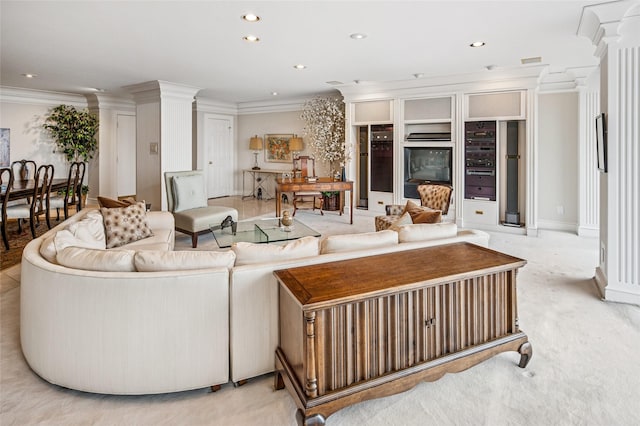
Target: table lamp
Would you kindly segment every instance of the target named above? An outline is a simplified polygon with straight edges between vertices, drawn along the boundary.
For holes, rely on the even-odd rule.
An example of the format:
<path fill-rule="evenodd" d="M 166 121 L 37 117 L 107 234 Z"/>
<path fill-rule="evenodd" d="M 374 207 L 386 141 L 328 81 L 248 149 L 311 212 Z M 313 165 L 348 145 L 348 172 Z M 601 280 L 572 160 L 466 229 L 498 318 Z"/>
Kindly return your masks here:
<path fill-rule="evenodd" d="M 263 139 L 260 137 L 256 136 L 250 138 L 250 144 L 249 149 L 254 150 L 254 165 L 251 170 L 260 170 L 260 167 L 258 165 L 258 152 L 262 150 L 263 148 Z"/>
<path fill-rule="evenodd" d="M 289 141 L 289 149 L 292 153 L 295 160 L 298 156 L 298 153 L 303 150 L 303 139 L 294 135 Z"/>

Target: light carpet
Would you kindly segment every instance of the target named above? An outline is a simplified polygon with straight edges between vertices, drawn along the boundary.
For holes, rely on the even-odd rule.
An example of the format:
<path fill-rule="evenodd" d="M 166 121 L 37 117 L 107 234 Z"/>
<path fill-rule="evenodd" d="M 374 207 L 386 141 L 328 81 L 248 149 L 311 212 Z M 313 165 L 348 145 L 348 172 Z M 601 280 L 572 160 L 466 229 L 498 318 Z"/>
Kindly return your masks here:
<path fill-rule="evenodd" d="M 533 347 L 533 358 L 526 369 L 518 368 L 518 353 L 503 353 L 461 373 L 447 375 L 435 382 L 423 383 L 404 393 L 357 404 L 339 411 L 327 418 L 327 425 L 630 425 L 640 424 L 640 378 L 640 307 L 600 301 L 592 278 L 597 260 L 597 240 L 580 238 L 566 233 L 542 231 L 538 238 L 496 233 L 491 234 L 490 247 L 529 260 L 518 276 L 518 289 L 520 326 L 528 335 Z M 295 425 L 295 405 L 286 390 L 273 391 L 273 374 L 259 377 L 238 388 L 229 383 L 216 393 L 201 390 L 153 396 L 115 396 L 88 394 L 61 388 L 45 382 L 30 370 L 20 352 L 19 339 L 19 287 L 1 293 L 1 313 L 0 423 L 4 426 L 40 424 L 65 425 Z M 355 225 L 349 226 L 345 217 L 335 216 L 315 217 L 310 213 L 295 217 L 326 234 L 373 231 L 373 217 L 355 216 Z M 210 236 L 203 236 L 198 249 L 216 244 Z M 189 246 L 189 238 L 178 236 L 177 247 Z"/>

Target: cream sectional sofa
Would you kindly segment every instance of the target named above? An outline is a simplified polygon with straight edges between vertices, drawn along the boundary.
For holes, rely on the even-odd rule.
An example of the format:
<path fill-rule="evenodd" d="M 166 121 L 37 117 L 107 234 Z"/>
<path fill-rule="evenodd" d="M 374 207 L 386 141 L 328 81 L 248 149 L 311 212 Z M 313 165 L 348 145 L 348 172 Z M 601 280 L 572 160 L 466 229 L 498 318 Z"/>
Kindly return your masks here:
<path fill-rule="evenodd" d="M 233 253 L 224 253 L 227 263 L 223 266 L 190 270 L 178 270 L 196 264 L 213 264 L 217 259 L 206 259 L 209 254 L 220 255 L 214 252 L 174 252 L 174 218 L 169 212 L 149 212 L 146 217 L 154 236 L 114 249 L 104 250 L 104 242 L 92 245 L 91 238 L 100 239 L 99 222 L 102 218 L 97 210 L 85 209 L 26 245 L 22 256 L 20 327 L 22 350 L 30 367 L 45 380 L 64 387 L 90 392 L 112 394 L 143 394 L 162 393 L 201 388 L 228 382 L 228 292 L 229 268 L 233 263 Z M 55 244 L 66 245 L 75 237 L 81 241 L 70 242 L 84 247 L 69 246 L 56 253 Z M 130 271 L 132 265 L 148 272 Z M 59 264 L 58 257 L 67 265 Z"/>
<path fill-rule="evenodd" d="M 21 343 L 26 360 L 35 372 L 49 382 L 70 388 L 91 392 L 113 394 L 152 394 L 202 388 L 232 381 L 236 383 L 274 370 L 274 355 L 278 342 L 278 286 L 272 271 L 293 267 L 354 258 L 462 241 L 488 246 L 489 236 L 484 231 L 458 230 L 455 224 L 401 225 L 394 230 L 320 238 L 308 237 L 282 245 L 239 243 L 230 251 L 173 251 L 174 221 L 169 212 L 148 212 L 147 217 L 154 236 L 114 249 L 105 249 L 99 233 L 96 227 L 101 215 L 95 210 L 83 210 L 27 245 L 23 253 L 21 287 Z"/>

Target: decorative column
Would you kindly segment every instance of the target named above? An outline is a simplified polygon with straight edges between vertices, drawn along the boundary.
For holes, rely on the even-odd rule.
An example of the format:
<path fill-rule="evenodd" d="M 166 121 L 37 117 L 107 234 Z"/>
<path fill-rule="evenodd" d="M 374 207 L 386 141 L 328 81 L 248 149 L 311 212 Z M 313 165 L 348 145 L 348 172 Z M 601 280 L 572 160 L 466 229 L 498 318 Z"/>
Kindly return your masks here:
<path fill-rule="evenodd" d="M 138 197 L 152 204 L 154 210 L 167 210 L 167 204 L 164 180 L 164 171 L 192 170 L 194 166 L 192 129 L 193 125 L 193 99 L 200 88 L 161 81 L 151 81 L 135 85 L 125 87 L 134 97 L 136 108 L 137 149 L 136 192 Z"/>
<path fill-rule="evenodd" d="M 596 281 L 604 298 L 611 301 L 640 304 L 640 98 L 640 0 L 624 1 L 600 4 L 585 7 L 577 34 L 589 37 L 596 46 L 596 55 L 600 58 L 601 74 L 600 110 L 605 113 L 607 132 L 608 173 L 600 173 L 600 264 L 596 269 Z"/>
<path fill-rule="evenodd" d="M 588 84 L 579 88 L 579 194 L 578 227 L 577 231 L 579 236 L 594 237 L 599 236 L 599 206 L 600 200 L 599 173 L 597 169 L 595 119 L 600 110 L 600 98 L 598 89 Z M 599 74 L 594 77 L 599 78 Z"/>

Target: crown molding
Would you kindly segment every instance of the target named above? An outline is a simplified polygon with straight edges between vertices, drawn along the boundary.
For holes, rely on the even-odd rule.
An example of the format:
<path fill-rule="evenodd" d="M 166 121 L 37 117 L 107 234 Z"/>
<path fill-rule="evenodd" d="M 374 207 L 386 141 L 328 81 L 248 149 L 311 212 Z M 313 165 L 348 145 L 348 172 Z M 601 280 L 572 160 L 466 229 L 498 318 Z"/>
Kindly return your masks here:
<path fill-rule="evenodd" d="M 620 31 L 621 25 L 624 20 L 635 9 L 639 9 L 640 1 L 636 0 L 622 0 L 611 2 L 584 6 L 576 34 L 590 39 L 596 48 L 594 56 L 602 59 L 607 50 L 606 48 L 608 44 L 619 40 L 621 36 Z"/>
<path fill-rule="evenodd" d="M 136 104 L 140 104 L 158 102 L 164 99 L 172 98 L 179 100 L 188 100 L 193 101 L 196 94 L 202 89 L 197 87 L 181 84 L 158 80 L 155 80 L 122 87 L 133 95 Z"/>
<path fill-rule="evenodd" d="M 2 86 L 0 86 L 0 102 L 7 103 L 39 105 L 53 107 L 63 104 L 71 105 L 77 108 L 87 108 L 88 104 L 87 99 L 82 95 L 22 88 Z"/>
<path fill-rule="evenodd" d="M 210 99 L 203 97 L 197 96 L 193 105 L 193 110 L 196 112 L 201 112 L 221 114 L 230 115 L 238 115 L 238 108 L 237 104 Z"/>
<path fill-rule="evenodd" d="M 132 97 L 127 98 L 105 94 L 98 93 L 86 95 L 89 109 L 90 108 L 118 110 L 135 111 L 135 107 L 136 105 Z"/>
<path fill-rule="evenodd" d="M 280 99 L 276 101 L 261 101 L 238 103 L 238 115 L 243 115 L 263 113 L 286 112 L 297 111 L 301 111 L 308 98 L 291 98 L 287 99 Z"/>

